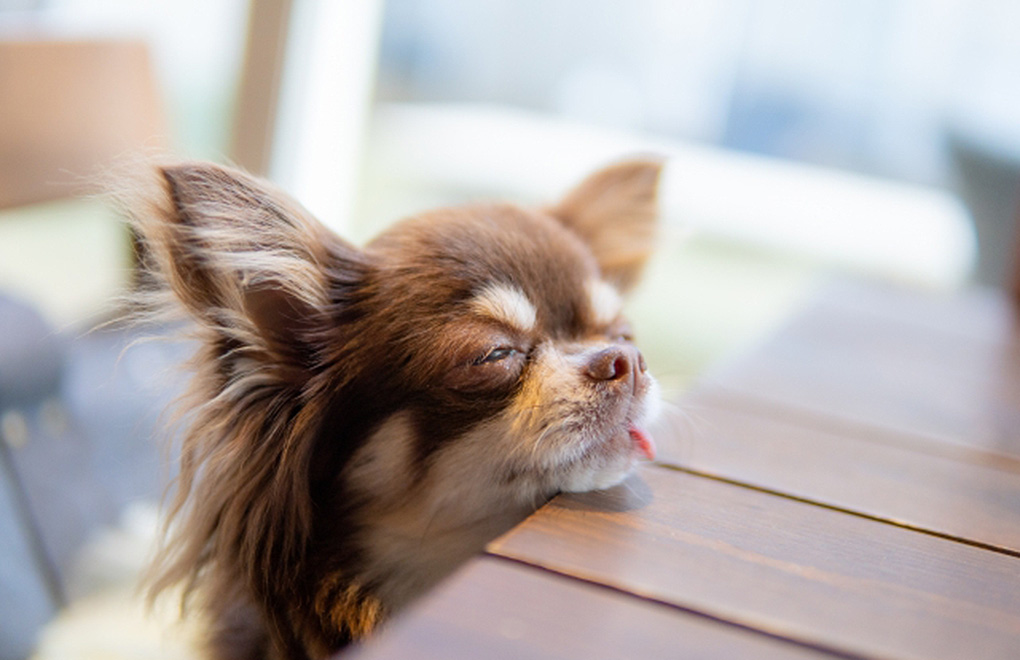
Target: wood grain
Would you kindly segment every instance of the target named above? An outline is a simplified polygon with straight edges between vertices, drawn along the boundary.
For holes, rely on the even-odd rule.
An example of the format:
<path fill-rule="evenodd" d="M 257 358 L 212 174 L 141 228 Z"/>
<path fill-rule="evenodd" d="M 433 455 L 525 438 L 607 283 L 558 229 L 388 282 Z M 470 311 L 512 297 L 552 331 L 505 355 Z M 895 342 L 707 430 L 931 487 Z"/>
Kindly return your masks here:
<path fill-rule="evenodd" d="M 657 431 L 660 463 L 671 464 L 931 532 L 967 540 L 1020 555 L 1020 471 L 959 460 L 959 455 L 921 452 L 909 438 L 903 441 L 859 426 L 842 426 L 819 420 L 814 423 L 776 413 L 768 406 L 752 407 L 726 393 L 706 391 L 689 396 L 679 404 L 689 421 L 685 424 L 662 425 Z"/>
<path fill-rule="evenodd" d="M 590 660 L 636 658 L 801 658 L 829 658 L 828 654 L 730 626 L 531 568 L 491 557 L 475 560 L 386 631 L 355 652 L 343 655 L 361 660 L 404 658 L 447 660 L 464 659 L 504 660 L 575 658 Z"/>
<path fill-rule="evenodd" d="M 1020 332 L 1007 297 L 979 291 L 956 297 L 910 296 L 897 291 L 845 285 L 830 289 L 766 344 L 706 376 L 705 384 L 795 410 L 802 410 L 928 439 L 931 443 L 947 443 L 971 448 L 980 453 L 1003 456 L 1015 465 L 1020 456 Z"/>
<path fill-rule="evenodd" d="M 1015 658 L 1020 647 L 1020 559 L 799 502 L 650 465 L 637 478 L 611 491 L 559 497 L 491 546 L 491 552 L 792 638 L 866 656 L 909 658 Z"/>

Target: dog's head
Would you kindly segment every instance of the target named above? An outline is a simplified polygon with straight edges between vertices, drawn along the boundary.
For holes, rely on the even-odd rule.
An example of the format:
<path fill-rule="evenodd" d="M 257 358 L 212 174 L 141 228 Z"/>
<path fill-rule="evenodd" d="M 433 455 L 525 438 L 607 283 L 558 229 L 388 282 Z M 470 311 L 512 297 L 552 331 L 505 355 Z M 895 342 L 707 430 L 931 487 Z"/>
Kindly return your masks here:
<path fill-rule="evenodd" d="M 283 194 L 242 173 L 205 163 L 161 168 L 160 193 L 149 196 L 153 208 L 138 215 L 149 267 L 195 321 L 201 335 L 194 418 L 185 438 L 178 506 L 190 512 L 174 579 L 217 556 L 247 559 L 251 580 L 286 582 L 287 572 L 316 541 L 322 512 L 359 506 L 392 509 L 411 499 L 443 507 L 491 506 L 492 500 L 537 501 L 557 491 L 602 488 L 619 482 L 641 457 L 652 458 L 653 448 L 643 424 L 655 399 L 654 384 L 621 311 L 621 298 L 634 284 L 653 245 L 658 162 L 633 160 L 593 174 L 557 205 L 537 210 L 495 203 L 428 212 L 397 224 L 362 249 L 340 240 Z"/>
<path fill-rule="evenodd" d="M 642 163 L 619 167 L 603 175 L 568 204 L 542 212 L 505 205 L 483 205 L 424 214 L 395 226 L 365 248 L 376 269 L 369 278 L 372 297 L 363 327 L 373 339 L 362 374 L 386 373 L 387 381 L 370 386 L 391 391 L 391 403 L 376 438 L 389 444 L 361 452 L 365 457 L 388 451 L 391 470 L 395 452 L 408 455 L 407 467 L 437 471 L 453 490 L 459 475 L 475 470 L 496 486 L 517 482 L 520 495 L 606 487 L 620 480 L 640 456 L 652 457 L 652 447 L 643 427 L 653 382 L 621 311 L 621 293 L 633 280 L 649 245 L 655 166 Z M 593 205 L 607 202 L 597 196 L 625 195 L 633 207 L 595 218 Z M 617 232 L 613 238 L 588 232 Z"/>

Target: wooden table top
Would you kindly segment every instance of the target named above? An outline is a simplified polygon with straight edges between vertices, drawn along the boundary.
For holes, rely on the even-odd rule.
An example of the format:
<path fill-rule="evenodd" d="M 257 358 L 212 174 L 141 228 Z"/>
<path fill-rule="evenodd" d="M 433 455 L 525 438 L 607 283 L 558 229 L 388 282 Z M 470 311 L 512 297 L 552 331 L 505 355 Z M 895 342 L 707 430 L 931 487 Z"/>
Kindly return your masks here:
<path fill-rule="evenodd" d="M 926 658 L 1020 658 L 1020 323 L 1004 295 L 977 291 L 941 298 L 860 284 L 843 283 L 830 286 L 766 343 L 712 371 L 668 414 L 658 433 L 660 457 L 625 483 L 609 491 L 556 497 L 353 655 L 359 658 Z"/>

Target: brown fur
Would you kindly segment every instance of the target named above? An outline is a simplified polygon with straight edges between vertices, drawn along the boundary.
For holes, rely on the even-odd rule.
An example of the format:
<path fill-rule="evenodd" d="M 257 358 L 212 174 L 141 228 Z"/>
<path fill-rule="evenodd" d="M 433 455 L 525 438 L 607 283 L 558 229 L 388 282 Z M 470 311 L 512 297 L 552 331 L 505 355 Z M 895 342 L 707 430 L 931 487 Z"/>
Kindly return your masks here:
<path fill-rule="evenodd" d="M 451 567 L 427 558 L 465 556 L 557 490 L 592 481 L 584 473 L 627 464 L 625 430 L 650 387 L 635 349 L 618 344 L 612 328 L 598 326 L 584 293 L 586 281 L 603 277 L 623 289 L 631 287 L 652 246 L 657 163 L 639 161 L 618 165 L 593 176 L 548 213 L 504 205 L 484 205 L 430 212 L 399 224 L 361 250 L 327 231 L 286 195 L 243 173 L 210 164 L 193 163 L 157 168 L 155 178 L 133 191 L 128 204 L 145 248 L 145 305 L 158 314 L 183 311 L 192 322 L 198 342 L 177 480 L 163 550 L 154 567 L 153 595 L 181 582 L 209 622 L 209 650 L 216 659 L 325 657 L 371 629 Z M 537 329 L 523 333 L 465 313 L 465 303 L 492 281 L 513 283 L 535 307 Z M 490 485 L 508 488 L 504 515 L 459 510 L 447 493 L 460 488 L 484 492 Z M 610 380 L 583 375 L 598 359 L 633 369 Z M 585 398 L 571 403 L 549 388 L 555 379 L 582 384 Z M 492 343 L 516 347 L 505 360 L 481 360 Z M 570 445 L 571 434 L 595 437 L 609 423 L 615 438 Z M 556 447 L 539 446 L 551 432 Z M 487 434 L 506 438 L 488 447 Z"/>

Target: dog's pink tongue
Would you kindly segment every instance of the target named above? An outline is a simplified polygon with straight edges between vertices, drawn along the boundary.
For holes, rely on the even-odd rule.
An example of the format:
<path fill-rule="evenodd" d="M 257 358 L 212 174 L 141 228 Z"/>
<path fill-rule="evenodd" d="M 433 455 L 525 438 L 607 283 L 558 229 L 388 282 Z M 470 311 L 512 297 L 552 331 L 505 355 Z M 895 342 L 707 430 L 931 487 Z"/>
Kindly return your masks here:
<path fill-rule="evenodd" d="M 639 452 L 650 461 L 654 461 L 656 450 L 654 442 L 649 434 L 643 429 L 633 425 L 629 427 L 629 434 Z"/>

